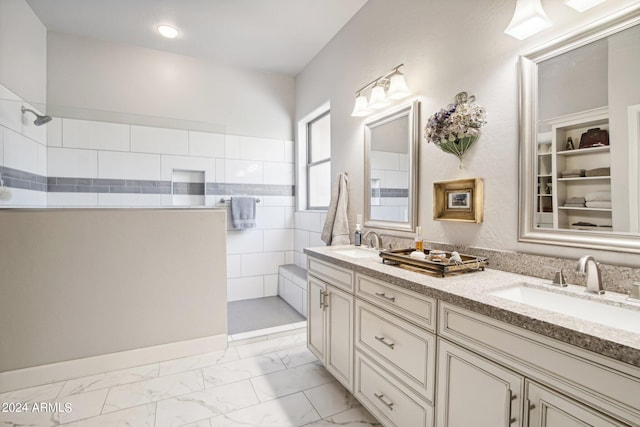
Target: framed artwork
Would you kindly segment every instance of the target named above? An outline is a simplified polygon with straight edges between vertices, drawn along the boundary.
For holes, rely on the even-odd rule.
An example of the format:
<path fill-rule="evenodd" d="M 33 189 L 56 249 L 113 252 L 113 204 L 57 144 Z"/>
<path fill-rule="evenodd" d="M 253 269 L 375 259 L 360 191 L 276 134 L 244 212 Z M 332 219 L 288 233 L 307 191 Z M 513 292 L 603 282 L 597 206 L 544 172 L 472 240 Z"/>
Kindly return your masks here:
<path fill-rule="evenodd" d="M 434 220 L 449 221 L 480 223 L 483 221 L 483 181 L 480 177 L 479 178 L 465 179 L 434 182 L 433 185 L 434 209 L 433 214 Z"/>

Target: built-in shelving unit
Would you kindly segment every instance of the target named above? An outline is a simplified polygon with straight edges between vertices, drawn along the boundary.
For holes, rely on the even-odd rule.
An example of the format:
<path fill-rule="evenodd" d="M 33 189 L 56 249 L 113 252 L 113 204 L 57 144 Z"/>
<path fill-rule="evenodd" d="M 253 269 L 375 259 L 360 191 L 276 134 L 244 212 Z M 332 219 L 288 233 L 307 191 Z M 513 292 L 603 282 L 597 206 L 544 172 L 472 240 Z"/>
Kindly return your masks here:
<path fill-rule="evenodd" d="M 609 194 L 608 201 L 611 205 L 611 178 L 610 173 L 604 176 L 576 176 L 564 177 L 563 173 L 573 170 L 591 171 L 602 168 L 611 168 L 610 145 L 580 149 L 579 144 L 582 134 L 593 128 L 609 129 L 608 107 L 604 107 L 545 120 L 544 124 L 551 128 L 550 132 L 538 134 L 537 157 L 536 227 L 541 228 L 601 230 L 606 231 L 611 229 L 613 208 L 566 205 L 571 198 L 582 198 L 592 193 Z M 573 142 L 575 149 L 567 149 L 567 142 L 570 137 Z"/>

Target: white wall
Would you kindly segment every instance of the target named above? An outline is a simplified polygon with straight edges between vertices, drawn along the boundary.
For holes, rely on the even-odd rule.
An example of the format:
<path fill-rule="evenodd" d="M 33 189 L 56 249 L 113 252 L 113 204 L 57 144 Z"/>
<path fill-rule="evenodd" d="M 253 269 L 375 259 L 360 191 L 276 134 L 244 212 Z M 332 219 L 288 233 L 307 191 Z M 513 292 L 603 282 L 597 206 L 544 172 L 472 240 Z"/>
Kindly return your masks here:
<path fill-rule="evenodd" d="M 293 129 L 292 120 L 294 96 L 294 82 L 292 78 L 276 74 L 230 67 L 191 57 L 128 45 L 48 32 L 48 100 L 53 114 L 86 119 L 102 119 L 100 111 L 163 117 L 222 125 L 226 133 L 291 140 Z"/>
<path fill-rule="evenodd" d="M 332 117 L 332 176 L 341 171 L 348 170 L 351 180 L 350 216 L 353 223 L 357 214 L 363 212 L 364 195 L 363 188 L 363 119 L 350 117 L 356 89 L 403 62 L 408 86 L 421 100 L 421 134 L 426 118 L 452 101 L 457 92 L 466 91 L 477 96 L 478 103 L 488 110 L 488 122 L 480 139 L 466 156 L 464 169 L 458 169 L 458 158 L 440 151 L 421 137 L 419 163 L 419 224 L 423 226 L 425 239 L 431 241 L 578 258 L 585 250 L 518 243 L 518 89 L 517 56 L 562 34 L 635 2 L 631 0 L 611 0 L 581 15 L 559 1 L 543 0 L 543 6 L 554 22 L 553 27 L 525 41 L 519 41 L 502 34 L 513 13 L 514 2 L 505 0 L 451 1 L 398 0 L 394 1 L 370 0 L 359 12 L 314 59 L 296 79 L 296 120 L 302 118 L 317 105 L 330 100 Z M 485 180 L 484 224 L 465 224 L 441 222 L 432 220 L 432 185 L 433 181 L 481 176 Z M 602 261 L 638 265 L 637 256 L 589 250 Z"/>
<path fill-rule="evenodd" d="M 47 47 L 46 30 L 35 14 L 24 0 L 1 0 L 0 5 L 0 83 L 10 90 L 17 96 L 31 103 L 38 103 L 40 108 L 46 100 L 46 51 Z M 0 99 L 4 95 L 0 94 Z"/>

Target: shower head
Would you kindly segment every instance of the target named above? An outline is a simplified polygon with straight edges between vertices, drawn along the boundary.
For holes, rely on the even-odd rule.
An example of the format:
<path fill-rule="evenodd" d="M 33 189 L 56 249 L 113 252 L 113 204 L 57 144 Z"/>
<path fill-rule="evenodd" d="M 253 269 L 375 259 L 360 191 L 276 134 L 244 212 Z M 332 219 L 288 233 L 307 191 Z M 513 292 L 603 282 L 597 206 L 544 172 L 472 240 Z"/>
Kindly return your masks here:
<path fill-rule="evenodd" d="M 36 118 L 33 123 L 37 126 L 41 126 L 51 121 L 52 119 L 53 118 L 47 115 L 41 115 L 39 114 L 35 111 L 31 109 L 28 109 L 23 106 L 22 107 L 22 113 L 29 112 L 33 113 L 36 117 Z"/>

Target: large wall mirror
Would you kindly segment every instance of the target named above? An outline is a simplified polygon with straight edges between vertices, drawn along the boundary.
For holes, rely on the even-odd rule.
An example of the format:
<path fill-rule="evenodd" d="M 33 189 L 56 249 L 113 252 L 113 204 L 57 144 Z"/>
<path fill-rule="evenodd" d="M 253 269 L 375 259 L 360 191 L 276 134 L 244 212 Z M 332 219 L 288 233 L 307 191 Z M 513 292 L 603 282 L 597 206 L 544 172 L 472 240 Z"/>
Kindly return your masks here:
<path fill-rule="evenodd" d="M 633 6 L 562 39 L 520 57 L 521 109 L 520 135 L 521 139 L 520 240 L 532 242 L 640 253 L 640 140 L 640 6 Z"/>
<path fill-rule="evenodd" d="M 419 102 L 414 100 L 412 103 L 396 108 L 370 120 L 365 123 L 365 226 L 400 231 L 415 231 L 417 212 L 417 181 Z"/>

